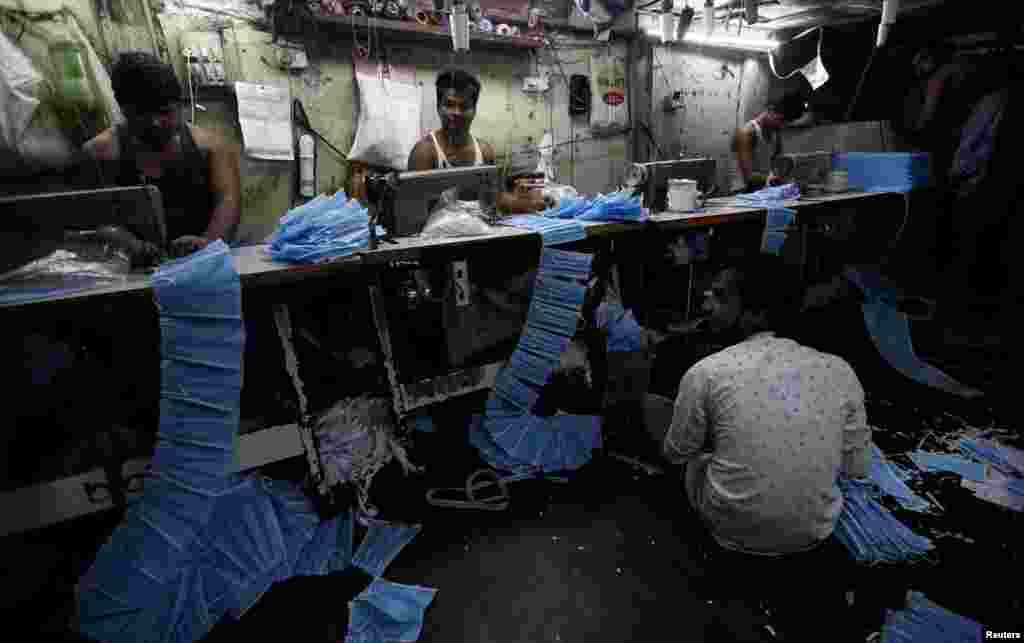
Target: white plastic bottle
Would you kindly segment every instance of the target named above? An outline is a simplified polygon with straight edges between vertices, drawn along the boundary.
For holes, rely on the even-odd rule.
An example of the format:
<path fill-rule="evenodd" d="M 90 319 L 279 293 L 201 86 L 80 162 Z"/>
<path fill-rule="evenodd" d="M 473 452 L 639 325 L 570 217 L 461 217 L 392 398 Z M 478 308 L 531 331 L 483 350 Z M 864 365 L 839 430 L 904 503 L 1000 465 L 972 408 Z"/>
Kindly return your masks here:
<path fill-rule="evenodd" d="M 299 140 L 300 170 L 300 193 L 303 197 L 310 198 L 316 196 L 315 161 L 315 142 L 312 136 L 308 133 L 302 135 Z"/>

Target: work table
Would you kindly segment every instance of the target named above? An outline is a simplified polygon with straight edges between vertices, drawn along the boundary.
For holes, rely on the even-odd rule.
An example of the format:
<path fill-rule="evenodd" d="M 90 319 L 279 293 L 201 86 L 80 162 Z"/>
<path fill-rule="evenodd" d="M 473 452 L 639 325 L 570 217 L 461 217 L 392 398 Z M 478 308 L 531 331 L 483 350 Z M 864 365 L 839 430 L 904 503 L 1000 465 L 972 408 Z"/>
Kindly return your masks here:
<path fill-rule="evenodd" d="M 272 260 L 266 251 L 266 244 L 234 248 L 232 254 L 244 289 L 286 285 L 316 278 L 328 278 L 357 271 L 363 267 L 382 266 L 391 262 L 418 260 L 430 254 L 460 251 L 489 244 L 515 240 L 540 239 L 537 232 L 507 226 L 495 226 L 493 232 L 487 236 L 444 238 L 405 237 L 381 242 L 375 250 L 363 249 L 350 256 L 329 262 L 309 265 L 291 264 Z M 582 222 L 588 238 L 603 237 L 651 230 L 671 232 L 762 220 L 766 212 L 765 208 L 739 203 L 731 197 L 709 199 L 704 208 L 692 213 L 678 213 L 668 212 L 651 215 L 647 223 L 617 222 Z M 146 273 L 125 274 L 118 282 L 98 282 L 95 286 L 78 287 L 64 291 L 55 290 L 42 298 L 23 302 L 0 303 L 0 308 L 12 308 L 40 304 L 99 298 L 109 299 L 119 295 L 140 294 L 151 289 L 151 275 Z M 903 197 L 898 193 L 876 193 L 851 192 L 842 194 L 808 197 L 784 203 L 785 207 L 796 210 L 798 224 L 806 223 L 807 219 L 838 205 L 854 206 L 882 199 Z"/>

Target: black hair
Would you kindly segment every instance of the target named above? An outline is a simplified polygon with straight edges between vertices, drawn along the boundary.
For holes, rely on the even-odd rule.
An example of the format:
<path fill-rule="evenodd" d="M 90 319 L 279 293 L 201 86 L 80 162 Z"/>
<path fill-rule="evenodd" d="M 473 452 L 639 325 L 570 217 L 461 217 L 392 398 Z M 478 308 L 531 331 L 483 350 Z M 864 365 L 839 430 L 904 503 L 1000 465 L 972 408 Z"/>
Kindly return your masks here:
<path fill-rule="evenodd" d="M 180 102 L 182 95 L 182 89 L 172 67 L 150 53 L 142 51 L 128 51 L 120 54 L 113 66 L 111 73 L 112 86 L 115 97 L 120 106 L 128 105 L 140 111 L 156 111 Z"/>
<path fill-rule="evenodd" d="M 770 95 L 766 106 L 769 111 L 777 112 L 782 114 L 785 121 L 791 121 L 800 117 L 806 109 L 807 103 L 810 98 L 810 92 L 806 90 L 809 88 L 802 85 L 798 87 L 791 87 L 777 91 Z"/>
<path fill-rule="evenodd" d="M 449 69 L 443 71 L 438 77 L 436 83 L 437 99 L 439 106 L 444 99 L 444 93 L 449 89 L 453 90 L 469 99 L 471 103 L 475 105 L 479 97 L 481 91 L 481 87 L 480 83 L 476 77 L 468 72 L 460 69 Z"/>
<path fill-rule="evenodd" d="M 800 275 L 796 269 L 788 264 L 778 255 L 758 253 L 745 258 L 731 268 L 735 279 L 734 283 L 741 300 L 743 309 L 755 313 L 765 313 L 765 324 L 757 330 L 785 331 L 798 309 L 802 291 L 799 284 Z"/>

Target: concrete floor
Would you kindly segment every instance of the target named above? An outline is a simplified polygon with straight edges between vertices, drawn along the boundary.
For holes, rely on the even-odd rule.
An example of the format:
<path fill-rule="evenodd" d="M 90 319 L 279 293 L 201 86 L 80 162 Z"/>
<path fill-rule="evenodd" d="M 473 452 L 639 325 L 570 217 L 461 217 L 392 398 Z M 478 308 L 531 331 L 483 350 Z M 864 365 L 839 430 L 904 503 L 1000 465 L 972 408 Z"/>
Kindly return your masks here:
<path fill-rule="evenodd" d="M 427 475 L 406 480 L 394 469 L 383 471 L 375 482 L 374 497 L 388 518 L 424 524 L 423 532 L 394 562 L 385 575 L 391 581 L 435 587 L 440 590 L 426 617 L 422 643 L 491 643 L 660 640 L 713 641 L 774 641 L 753 605 L 708 603 L 700 592 L 703 568 L 692 523 L 680 519 L 673 476 L 651 477 L 608 459 L 598 459 L 566 483 L 532 480 L 511 486 L 512 504 L 505 513 L 429 508 L 422 499 L 429 486 L 458 486 L 482 463 L 464 440 L 465 413 L 475 402 L 467 399 L 436 416 L 437 434 L 417 434 L 411 454 L 416 462 L 429 465 Z M 93 516 L 46 532 L 7 539 L 0 571 L 7 609 L 0 611 L 9 627 L 19 621 L 55 640 L 68 613 L 69 589 L 117 518 Z M 983 402 L 968 403 L 912 387 L 892 388 L 890 378 L 861 374 L 870 395 L 869 418 L 875 426 L 917 437 L 936 427 L 936 419 L 950 413 L 978 424 L 988 422 L 1011 426 L 1019 416 L 999 351 L 944 347 L 939 340 L 917 342 L 921 355 L 994 394 Z M 954 508 L 959 530 L 973 530 L 979 545 L 959 550 L 955 562 L 916 577 L 939 603 L 972 617 L 1003 622 L 1019 617 L 1020 602 L 985 580 L 998 568 L 1012 578 L 1023 569 L 1013 538 L 1021 536 L 1021 517 L 967 498 Z M 298 606 L 273 618 L 287 633 L 290 621 L 304 610 L 335 610 L 342 621 L 350 594 L 340 590 L 327 604 L 295 593 L 291 602 Z M 288 477 L 301 471 L 302 461 L 291 461 L 271 473 Z M 852 623 L 834 624 L 861 639 L 868 626 Z M 226 639 L 252 638 L 240 628 L 228 633 Z M 958 583 L 956 572 L 971 571 L 972 581 Z"/>

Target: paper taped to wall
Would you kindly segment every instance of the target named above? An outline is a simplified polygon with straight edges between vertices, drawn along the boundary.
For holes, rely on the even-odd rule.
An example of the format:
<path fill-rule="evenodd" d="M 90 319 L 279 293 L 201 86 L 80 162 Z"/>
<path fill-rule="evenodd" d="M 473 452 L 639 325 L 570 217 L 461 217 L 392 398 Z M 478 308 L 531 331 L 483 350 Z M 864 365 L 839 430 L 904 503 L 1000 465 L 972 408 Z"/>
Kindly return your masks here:
<path fill-rule="evenodd" d="M 293 129 L 291 120 L 291 98 L 289 88 L 275 85 L 235 82 L 238 105 L 239 121 L 243 136 L 244 146 L 247 155 L 253 158 L 272 160 L 294 160 Z"/>

